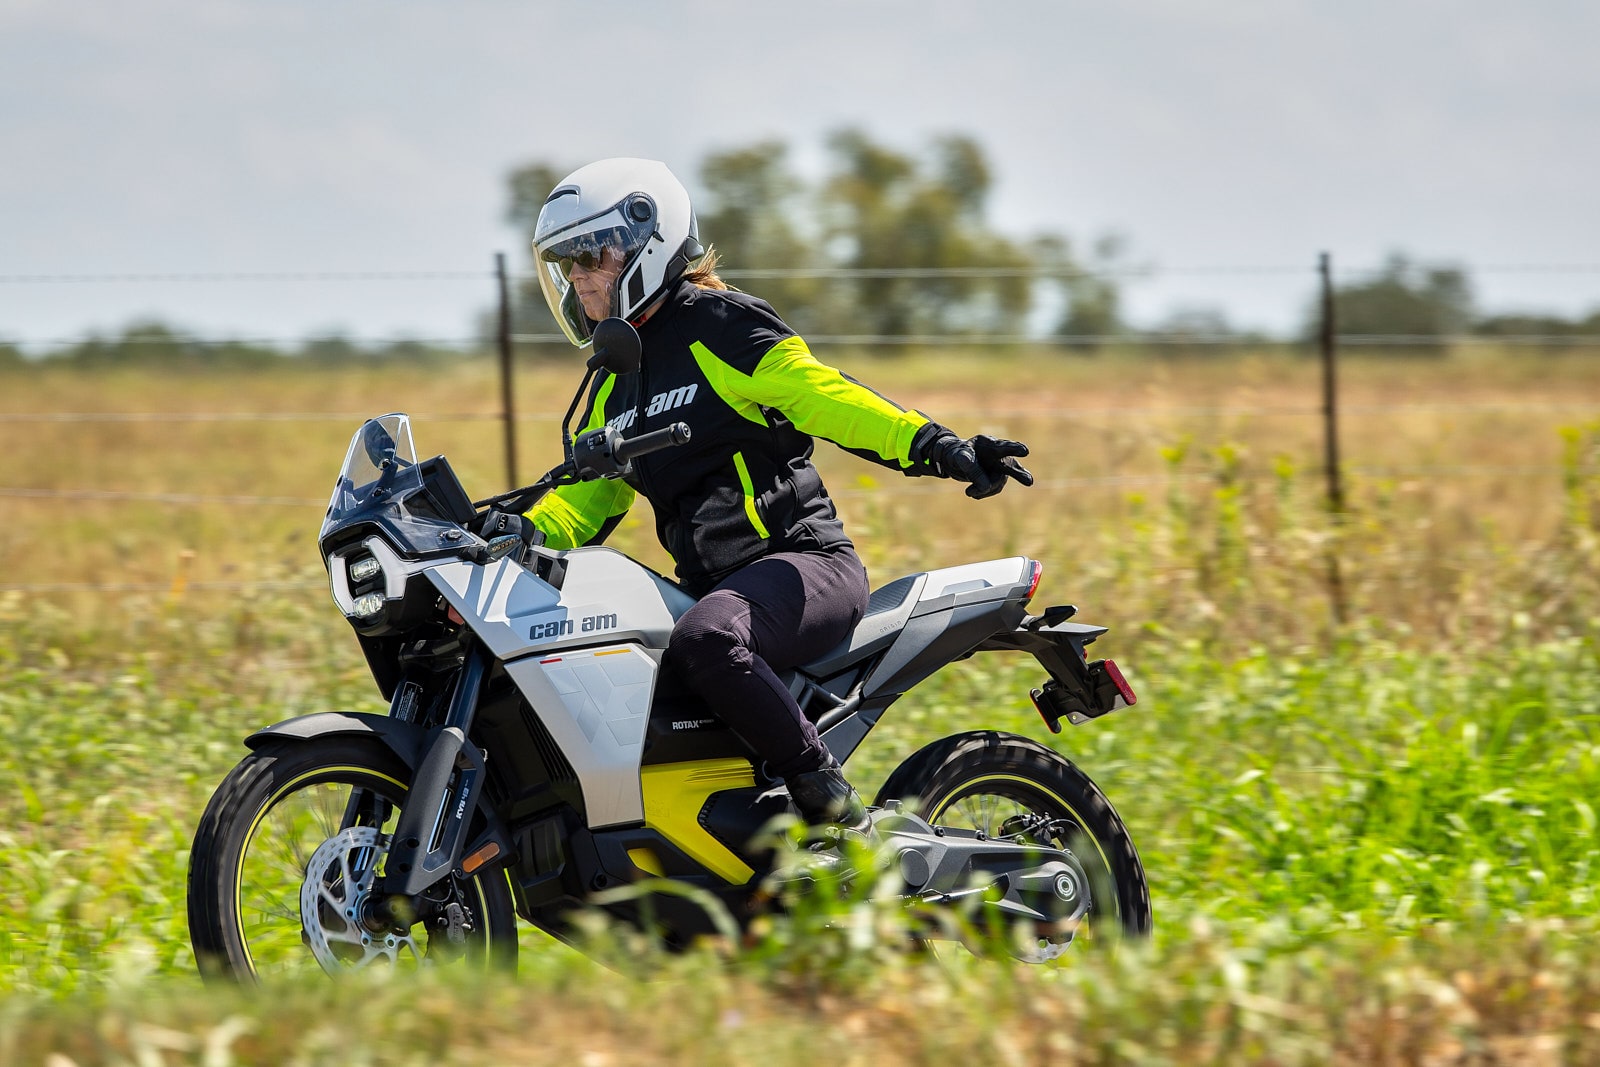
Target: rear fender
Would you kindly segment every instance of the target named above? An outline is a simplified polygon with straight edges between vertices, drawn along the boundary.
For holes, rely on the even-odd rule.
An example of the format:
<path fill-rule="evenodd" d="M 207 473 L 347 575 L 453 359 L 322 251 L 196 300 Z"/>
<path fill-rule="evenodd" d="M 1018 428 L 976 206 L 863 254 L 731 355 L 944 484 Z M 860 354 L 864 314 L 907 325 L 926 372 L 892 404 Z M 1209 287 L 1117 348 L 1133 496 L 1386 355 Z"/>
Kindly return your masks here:
<path fill-rule="evenodd" d="M 1025 623 L 1014 629 L 996 632 L 977 647 L 977 651 L 1011 650 L 1028 652 L 1034 655 L 1058 683 L 1066 685 L 1087 680 L 1087 646 L 1109 630 L 1105 627 L 1075 622 L 1064 622 L 1051 626 L 1028 627 Z"/>

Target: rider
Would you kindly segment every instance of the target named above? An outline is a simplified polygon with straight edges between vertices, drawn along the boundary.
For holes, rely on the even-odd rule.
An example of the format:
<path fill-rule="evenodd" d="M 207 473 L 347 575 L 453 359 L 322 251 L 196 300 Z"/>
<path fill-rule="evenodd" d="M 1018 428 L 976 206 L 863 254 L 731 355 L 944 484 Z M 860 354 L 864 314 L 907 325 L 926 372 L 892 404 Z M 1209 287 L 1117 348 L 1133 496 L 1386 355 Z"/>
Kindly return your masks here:
<path fill-rule="evenodd" d="M 693 431 L 686 446 L 636 459 L 624 480 L 595 481 L 558 488 L 527 513 L 554 549 L 600 543 L 641 492 L 653 506 L 659 540 L 675 560 L 678 580 L 699 601 L 678 620 L 664 655 L 657 700 L 694 700 L 723 719 L 786 783 L 795 806 L 807 823 L 866 826 L 864 806 L 777 673 L 818 658 L 847 637 L 865 612 L 869 591 L 866 573 L 811 460 L 815 436 L 909 476 L 934 475 L 968 482 L 967 495 L 980 499 L 1000 492 L 1009 477 L 1031 486 L 1033 476 L 1013 458 L 1028 455 L 1026 445 L 980 435 L 966 440 L 916 411 L 909 411 L 818 360 L 766 302 L 731 289 L 716 275 L 717 255 L 701 246 L 688 192 L 662 162 L 618 157 L 585 165 L 555 186 L 539 214 L 533 241 L 542 291 L 558 323 L 575 346 L 587 346 L 598 321 L 614 315 L 638 328 L 644 356 L 636 374 L 600 374 L 587 402 L 584 431 L 609 424 L 630 437 L 684 420 Z"/>

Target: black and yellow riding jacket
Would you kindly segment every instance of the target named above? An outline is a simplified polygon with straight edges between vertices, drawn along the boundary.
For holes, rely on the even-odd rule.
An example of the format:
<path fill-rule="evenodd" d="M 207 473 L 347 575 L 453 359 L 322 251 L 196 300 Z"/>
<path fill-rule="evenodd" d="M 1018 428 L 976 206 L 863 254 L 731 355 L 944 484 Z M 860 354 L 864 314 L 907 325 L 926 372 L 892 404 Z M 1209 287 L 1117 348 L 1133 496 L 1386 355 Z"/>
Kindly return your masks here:
<path fill-rule="evenodd" d="M 883 465 L 912 475 L 931 473 L 926 464 L 912 459 L 912 442 L 928 417 L 899 406 L 816 359 L 801 338 L 762 300 L 732 291 L 702 289 L 684 281 L 640 330 L 644 356 L 638 372 L 617 376 L 602 372 L 590 393 L 582 431 L 610 424 L 630 438 L 683 420 L 693 433 L 688 444 L 635 459 L 627 479 L 567 485 L 545 496 L 528 514 L 552 548 L 569 548 L 602 541 L 641 492 L 653 505 L 659 540 L 675 560 L 678 579 L 693 595 L 702 595 L 736 569 L 772 552 L 814 550 L 849 542 L 811 457 L 816 436 Z"/>

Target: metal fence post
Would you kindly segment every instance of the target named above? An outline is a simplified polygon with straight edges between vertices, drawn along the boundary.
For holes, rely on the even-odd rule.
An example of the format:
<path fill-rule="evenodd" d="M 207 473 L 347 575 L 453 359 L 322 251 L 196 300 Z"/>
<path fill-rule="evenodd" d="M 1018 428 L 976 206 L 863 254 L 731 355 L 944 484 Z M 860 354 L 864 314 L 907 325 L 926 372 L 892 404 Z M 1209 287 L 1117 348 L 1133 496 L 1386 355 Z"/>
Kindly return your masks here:
<path fill-rule="evenodd" d="M 1325 463 L 1328 506 L 1333 535 L 1329 541 L 1328 564 L 1330 592 L 1335 623 L 1342 627 L 1346 620 L 1346 607 L 1339 556 L 1344 508 L 1337 421 L 1337 355 L 1336 312 L 1330 254 L 1324 251 L 1319 257 L 1321 305 L 1320 349 L 1322 369 Z"/>
<path fill-rule="evenodd" d="M 496 263 L 499 297 L 498 343 L 504 443 L 507 485 L 512 488 L 519 484 L 517 474 L 511 327 L 511 307 L 508 280 L 504 253 L 496 252 Z"/>

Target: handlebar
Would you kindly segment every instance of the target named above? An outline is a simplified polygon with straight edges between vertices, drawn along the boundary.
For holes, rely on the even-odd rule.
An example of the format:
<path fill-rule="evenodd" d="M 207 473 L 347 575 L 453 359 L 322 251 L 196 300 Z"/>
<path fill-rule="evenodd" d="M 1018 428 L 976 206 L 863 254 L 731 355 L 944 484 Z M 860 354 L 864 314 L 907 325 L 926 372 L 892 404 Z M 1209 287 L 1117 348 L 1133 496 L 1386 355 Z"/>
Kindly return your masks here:
<path fill-rule="evenodd" d="M 596 477 L 592 472 L 585 478 L 570 460 L 552 469 L 532 485 L 473 502 L 474 509 L 512 505 L 512 510 L 523 512 L 552 488 Z M 691 428 L 683 421 L 635 438 L 621 440 L 612 446 L 609 462 L 616 464 L 618 471 L 634 458 L 684 444 L 691 439 Z M 615 436 L 615 431 L 607 429 L 606 434 Z"/>
<path fill-rule="evenodd" d="M 625 464 L 640 456 L 687 443 L 691 438 L 691 430 L 687 424 L 680 421 L 662 429 L 633 438 L 623 440 L 614 449 L 615 459 L 620 463 Z"/>

